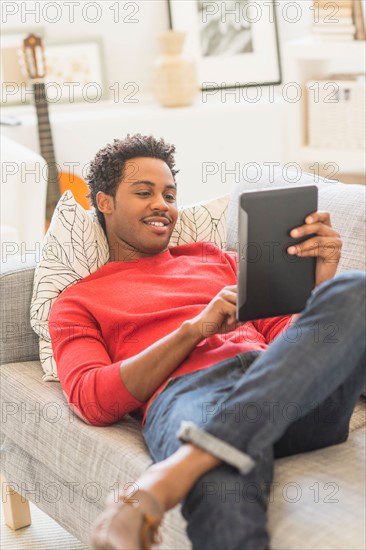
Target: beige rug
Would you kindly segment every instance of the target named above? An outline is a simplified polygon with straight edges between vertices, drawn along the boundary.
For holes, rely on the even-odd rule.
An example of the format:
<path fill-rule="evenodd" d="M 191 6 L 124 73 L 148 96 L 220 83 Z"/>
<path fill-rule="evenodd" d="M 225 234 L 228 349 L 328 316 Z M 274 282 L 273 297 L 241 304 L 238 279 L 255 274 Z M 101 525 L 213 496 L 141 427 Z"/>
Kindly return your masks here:
<path fill-rule="evenodd" d="M 87 548 L 34 505 L 30 502 L 32 524 L 28 527 L 14 531 L 5 525 L 1 503 L 0 502 L 1 514 L 0 539 L 0 546 L 1 550 L 87 550 Z"/>

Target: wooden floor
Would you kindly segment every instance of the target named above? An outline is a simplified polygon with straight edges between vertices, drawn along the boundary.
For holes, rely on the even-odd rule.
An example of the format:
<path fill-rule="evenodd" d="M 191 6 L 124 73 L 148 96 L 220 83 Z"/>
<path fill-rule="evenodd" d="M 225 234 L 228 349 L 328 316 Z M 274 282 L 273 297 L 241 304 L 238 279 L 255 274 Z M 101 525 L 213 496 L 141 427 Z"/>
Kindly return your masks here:
<path fill-rule="evenodd" d="M 5 525 L 2 507 L 0 501 L 1 513 L 0 538 L 0 550 L 88 550 L 85 546 L 63 529 L 55 522 L 30 502 L 32 522 L 31 526 L 14 531 Z"/>

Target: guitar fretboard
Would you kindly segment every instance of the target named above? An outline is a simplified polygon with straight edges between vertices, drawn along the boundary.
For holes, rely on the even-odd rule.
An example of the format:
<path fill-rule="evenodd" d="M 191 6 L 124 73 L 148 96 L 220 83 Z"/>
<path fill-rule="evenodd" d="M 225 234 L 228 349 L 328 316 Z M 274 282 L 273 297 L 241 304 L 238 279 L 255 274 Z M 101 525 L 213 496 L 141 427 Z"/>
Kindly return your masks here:
<path fill-rule="evenodd" d="M 34 84 L 34 90 L 36 110 L 38 123 L 38 131 L 40 148 L 41 154 L 46 161 L 48 166 L 48 181 L 46 207 L 46 218 L 50 221 L 57 203 L 60 197 L 58 172 L 55 158 L 53 142 L 49 118 L 48 106 L 44 83 L 38 82 Z"/>

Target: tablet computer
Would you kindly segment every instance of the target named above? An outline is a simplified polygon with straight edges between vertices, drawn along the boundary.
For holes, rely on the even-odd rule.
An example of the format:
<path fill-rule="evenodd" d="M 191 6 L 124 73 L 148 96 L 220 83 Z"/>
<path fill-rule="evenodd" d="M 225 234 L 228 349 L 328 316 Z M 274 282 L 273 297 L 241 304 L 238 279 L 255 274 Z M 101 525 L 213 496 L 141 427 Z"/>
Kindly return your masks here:
<path fill-rule="evenodd" d="M 248 191 L 239 196 L 238 255 L 238 284 L 237 319 L 242 322 L 269 317 L 298 313 L 303 309 L 315 285 L 315 271 L 316 257 L 303 257 L 287 254 L 288 247 L 308 239 L 311 235 L 295 239 L 290 236 L 290 231 L 296 227 L 303 225 L 307 216 L 318 209 L 318 191 L 315 185 L 297 187 L 275 188 L 257 191 Z"/>

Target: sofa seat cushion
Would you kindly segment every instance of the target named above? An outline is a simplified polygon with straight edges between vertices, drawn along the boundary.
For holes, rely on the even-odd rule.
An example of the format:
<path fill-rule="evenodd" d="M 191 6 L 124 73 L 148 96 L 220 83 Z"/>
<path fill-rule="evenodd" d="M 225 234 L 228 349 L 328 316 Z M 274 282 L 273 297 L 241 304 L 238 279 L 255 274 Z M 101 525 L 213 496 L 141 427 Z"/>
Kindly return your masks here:
<path fill-rule="evenodd" d="M 15 363 L 1 366 L 1 387 L 3 407 L 3 432 L 37 460 L 48 465 L 54 465 L 54 469 L 62 478 L 87 483 L 93 480 L 99 480 L 102 471 L 106 487 L 112 486 L 121 476 L 121 472 L 125 472 L 129 480 L 134 480 L 152 462 L 140 432 L 140 427 L 138 421 L 128 416 L 119 422 L 107 428 L 103 428 L 87 425 L 71 412 L 58 382 L 47 384 L 42 381 L 42 370 L 39 360 L 25 363 Z"/>
<path fill-rule="evenodd" d="M 366 548 L 365 502 L 366 497 L 365 454 L 366 428 L 364 427 L 352 432 L 346 443 L 313 452 L 278 460 L 275 464 L 275 480 L 269 512 L 269 528 L 271 535 L 271 549 L 322 550 L 328 549 L 337 550 L 351 549 L 360 550 Z"/>
<path fill-rule="evenodd" d="M 82 540 L 87 543 L 92 523 L 103 507 L 106 496 L 113 490 L 124 489 L 131 493 L 136 487 L 134 482 L 152 462 L 144 442 L 138 421 L 128 416 L 118 423 L 107 427 L 95 427 L 87 425 L 71 412 L 58 382 L 46 383 L 42 381 L 42 370 L 39 360 L 23 363 L 2 364 L 1 371 L 0 395 L 3 415 L 2 432 L 5 437 L 2 462 L 2 469 L 8 476 L 8 481 L 16 480 L 18 485 L 23 479 L 27 487 L 35 487 L 29 480 L 44 480 L 41 491 L 42 504 L 29 488 L 29 499 L 63 525 Z M 166 515 L 162 532 L 164 543 L 162 550 L 178 550 L 191 547 L 185 534 L 185 524 L 178 506 Z M 65 510 L 71 493 L 75 495 L 75 506 L 71 506 L 70 511 Z M 53 498 L 55 490 L 61 490 L 63 506 Z M 81 506 L 80 513 L 74 509 L 77 504 Z M 77 524 L 72 527 L 72 513 Z M 30 470 L 28 478 L 26 471 L 27 463 Z"/>
<path fill-rule="evenodd" d="M 8 437 L 5 437 L 2 448 L 2 471 L 8 481 L 12 482 L 14 489 L 33 502 L 45 513 L 56 520 L 62 527 L 85 544 L 89 548 L 91 528 L 96 518 L 102 510 L 107 490 L 103 471 L 97 482 L 91 480 L 87 485 L 80 483 L 77 479 L 63 478 L 56 472 L 34 458 Z M 165 515 L 162 531 L 163 545 L 159 546 L 159 550 L 182 550 L 192 548 L 185 533 L 185 524 L 178 506 Z M 131 479 L 127 479 L 121 474 L 120 484 L 131 483 Z M 48 548 L 53 548 L 53 533 L 50 533 Z M 116 483 L 114 488 L 118 488 Z"/>
<path fill-rule="evenodd" d="M 42 371 L 39 360 L 25 363 L 15 363 L 1 366 L 1 391 L 3 418 L 3 432 L 36 458 L 45 464 L 54 464 L 58 474 L 66 478 L 74 478 L 86 483 L 93 479 L 98 479 L 101 471 L 107 470 L 106 486 L 111 486 L 120 478 L 121 472 L 125 472 L 130 480 L 136 479 L 152 462 L 142 436 L 139 422 L 128 415 L 114 425 L 106 427 L 97 427 L 86 424 L 72 413 L 58 383 L 47 384 L 41 381 Z M 365 401 L 363 397 L 353 416 L 352 422 L 359 428 L 365 425 Z"/>
<path fill-rule="evenodd" d="M 18 451 L 13 455 L 5 456 L 4 467 L 18 479 L 13 466 L 8 468 L 6 464 L 25 456 L 34 464 L 43 465 L 65 484 L 77 483 L 76 489 L 87 488 L 90 500 L 96 495 L 95 508 L 82 527 L 82 537 L 85 541 L 90 524 L 102 507 L 107 493 L 112 489 L 126 487 L 132 491 L 133 483 L 152 462 L 142 437 L 138 421 L 130 417 L 126 417 L 115 425 L 107 427 L 94 427 L 85 424 L 71 413 L 58 383 L 42 383 L 42 371 L 39 361 L 3 365 L 1 371 L 1 397 L 3 404 L 3 431 L 7 439 L 16 442 Z M 363 481 L 365 446 L 365 400 L 361 399 L 352 418 L 351 434 L 348 442 L 339 446 L 283 459 L 276 462 L 276 473 L 273 497 L 273 502 L 270 506 L 270 527 L 274 542 L 271 548 L 325 548 L 325 541 L 332 541 L 332 549 L 335 537 L 339 548 L 361 548 L 364 493 L 365 485 Z M 166 548 L 189 548 L 184 531 L 184 521 L 177 506 L 167 517 Z M 337 538 L 333 533 L 343 516 L 350 520 L 350 529 L 337 530 Z M 313 529 L 313 522 L 322 524 L 322 529 Z"/>

